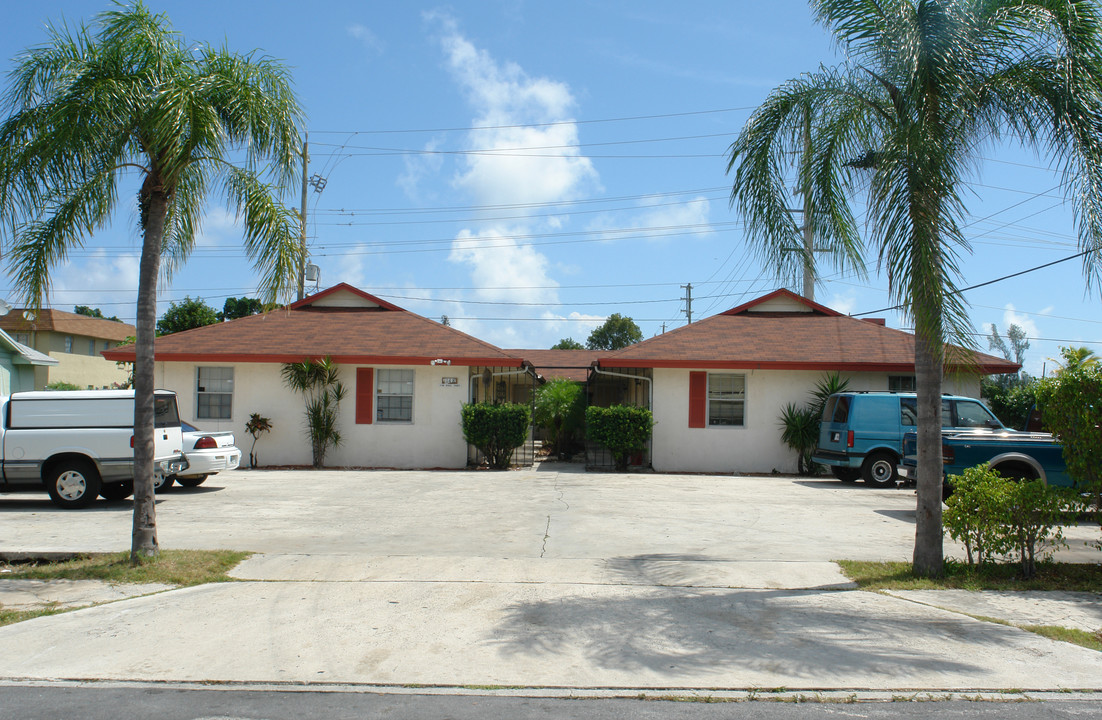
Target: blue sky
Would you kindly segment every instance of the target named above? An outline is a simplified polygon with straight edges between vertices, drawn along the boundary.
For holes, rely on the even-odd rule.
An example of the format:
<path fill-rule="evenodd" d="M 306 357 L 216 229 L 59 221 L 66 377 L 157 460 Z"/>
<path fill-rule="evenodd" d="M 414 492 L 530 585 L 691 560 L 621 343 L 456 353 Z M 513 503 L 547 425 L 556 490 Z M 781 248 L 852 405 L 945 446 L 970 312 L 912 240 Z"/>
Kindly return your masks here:
<path fill-rule="evenodd" d="M 779 282 L 745 243 L 742 221 L 729 207 L 725 151 L 755 107 L 784 80 L 839 59 L 830 38 L 799 0 L 670 3 L 657 1 L 388 3 L 340 2 L 191 2 L 152 2 L 190 42 L 224 43 L 241 53 L 259 49 L 289 66 L 308 117 L 310 172 L 326 179 L 323 191 L 309 191 L 310 260 L 321 268 L 320 288 L 345 281 L 429 318 L 448 315 L 453 326 L 504 347 L 547 347 L 566 336 L 582 341 L 610 313 L 632 316 L 647 337 L 686 323 L 683 285 L 692 284 L 693 319 L 701 319 L 773 290 Z M 970 286 L 1076 254 L 1073 215 L 1057 189 L 1059 174 L 1031 149 L 986 148 L 966 198 L 973 253 L 962 257 L 960 286 Z M 1088 294 L 1078 259 L 966 293 L 977 333 L 1018 323 L 1032 340 L 1025 369 L 1037 375 L 1061 345 L 1086 345 L 1102 354 L 1102 316 L 1097 288 Z M 132 204 L 123 191 L 117 220 L 55 271 L 52 307 L 90 305 L 132 320 L 139 246 Z M 227 296 L 255 295 L 256 279 L 240 248 L 240 232 L 225 207 L 209 207 L 197 248 L 186 267 L 161 288 L 162 305 L 190 294 L 220 309 Z M 22 49 L 44 42 L 46 21 L 90 21 L 106 2 L 43 0 L 7 6 L 0 50 L 7 70 Z M 823 269 L 815 300 L 845 313 L 866 313 L 890 306 L 885 279 L 872 258 L 867 280 Z M 0 280 L 0 297 L 17 298 L 10 279 Z M 878 313 L 893 327 L 908 327 L 895 312 Z M 297 186 L 286 195 L 289 205 L 299 206 Z"/>

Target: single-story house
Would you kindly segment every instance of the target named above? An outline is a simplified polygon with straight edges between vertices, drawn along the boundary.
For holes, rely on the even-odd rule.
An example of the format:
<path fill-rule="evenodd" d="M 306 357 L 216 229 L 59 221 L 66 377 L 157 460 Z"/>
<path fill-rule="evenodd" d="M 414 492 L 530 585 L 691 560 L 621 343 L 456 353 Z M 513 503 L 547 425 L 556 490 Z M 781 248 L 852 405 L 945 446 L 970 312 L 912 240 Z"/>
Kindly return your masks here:
<path fill-rule="evenodd" d="M 35 375 L 38 368 L 48 368 L 58 365 L 58 360 L 35 350 L 13 339 L 8 333 L 0 329 L 0 395 L 7 396 L 14 392 L 36 390 Z"/>
<path fill-rule="evenodd" d="M 102 353 L 115 347 L 135 335 L 136 327 L 126 323 L 48 308 L 34 310 L 15 308 L 0 318 L 0 328 L 21 344 L 58 361 L 51 364 L 36 366 L 34 389 L 41 390 L 52 382 L 66 382 L 82 388 L 112 388 L 127 383 L 130 370 L 104 358 Z"/>
<path fill-rule="evenodd" d="M 594 364 L 590 382 L 590 401 L 596 405 L 629 404 L 651 408 L 655 420 L 649 462 L 658 471 L 767 473 L 796 471 L 796 454 L 781 442 L 779 416 L 787 403 L 805 404 L 823 376 L 836 372 L 849 380 L 849 390 L 914 390 L 914 335 L 886 327 L 883 320 L 865 320 L 848 316 L 782 289 L 768 294 L 727 311 L 600 357 Z M 971 365 L 947 364 L 943 392 L 979 397 L 981 375 L 1017 372 L 1018 364 L 981 353 L 971 353 Z"/>
<path fill-rule="evenodd" d="M 256 443 L 262 465 L 310 465 L 312 458 L 304 417 L 304 398 L 286 387 L 280 375 L 284 364 L 329 356 L 339 366 L 340 380 L 348 392 L 342 404 L 339 428 L 343 443 L 326 454 L 326 465 L 342 467 L 461 468 L 478 457 L 462 438 L 461 405 L 472 400 L 529 401 L 536 376 L 523 359 L 448 326 L 410 312 L 343 283 L 281 309 L 155 338 L 155 385 L 177 391 L 181 417 L 206 430 L 234 430 L 239 445 L 252 442 L 243 429 L 252 412 L 272 419 L 273 430 Z M 134 360 L 133 345 L 104 353 L 113 360 Z M 531 463 L 531 441 L 513 457 L 516 463 Z"/>

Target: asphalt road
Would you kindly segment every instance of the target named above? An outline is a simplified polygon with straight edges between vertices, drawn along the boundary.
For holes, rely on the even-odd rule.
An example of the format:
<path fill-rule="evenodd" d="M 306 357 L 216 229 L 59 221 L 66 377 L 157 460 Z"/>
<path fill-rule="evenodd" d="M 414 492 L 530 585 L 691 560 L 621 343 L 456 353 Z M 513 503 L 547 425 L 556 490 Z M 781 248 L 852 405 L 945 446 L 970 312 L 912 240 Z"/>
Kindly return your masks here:
<path fill-rule="evenodd" d="M 86 720 L 121 720 L 153 718 L 160 720 L 301 720 L 308 717 L 335 720 L 394 717 L 412 720 L 535 720 L 581 718 L 588 720 L 722 720 L 730 718 L 762 720 L 817 720 L 823 718 L 909 719 L 922 718 L 985 720 L 1078 720 L 1102 715 L 1102 700 L 988 701 L 924 699 L 912 702 L 902 695 L 895 701 L 818 700 L 812 696 L 789 696 L 773 701 L 691 702 L 659 699 L 508 697 L 495 696 L 208 690 L 170 688 L 0 687 L 0 720 L 53 720 L 76 717 Z"/>

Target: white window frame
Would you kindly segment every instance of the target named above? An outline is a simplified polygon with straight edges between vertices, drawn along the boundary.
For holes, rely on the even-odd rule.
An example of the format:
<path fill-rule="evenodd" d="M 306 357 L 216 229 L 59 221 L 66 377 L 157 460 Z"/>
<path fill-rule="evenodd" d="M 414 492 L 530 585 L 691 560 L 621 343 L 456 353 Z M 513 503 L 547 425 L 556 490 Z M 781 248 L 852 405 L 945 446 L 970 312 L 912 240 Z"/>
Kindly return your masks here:
<path fill-rule="evenodd" d="M 196 366 L 196 398 L 195 415 L 196 419 L 221 420 L 232 420 L 233 412 L 234 368 L 230 366 Z M 224 398 L 228 397 L 227 413 L 211 414 L 211 406 L 203 402 L 204 396 Z M 203 377 L 205 371 L 219 371 L 220 377 Z M 218 408 L 222 407 L 222 403 L 218 403 Z M 223 377 L 228 373 L 229 378 Z"/>
<path fill-rule="evenodd" d="M 916 378 L 914 375 L 888 375 L 888 392 L 915 392 L 917 387 Z"/>
<path fill-rule="evenodd" d="M 747 390 L 747 375 L 743 373 L 716 373 L 708 372 L 708 378 L 706 400 L 706 419 L 707 427 L 716 428 L 747 428 L 747 410 L 746 406 Z M 741 423 L 713 423 L 712 403 L 737 405 L 741 404 L 742 414 Z M 722 377 L 741 378 L 742 384 L 741 397 L 731 397 L 713 396 L 713 393 L 720 395 L 725 391 L 718 389 L 713 392 L 713 380 Z"/>
<path fill-rule="evenodd" d="M 381 369 L 377 368 L 375 372 L 375 422 L 383 424 L 412 424 L 414 420 L 414 408 L 416 373 L 414 369 Z M 384 399 L 389 410 L 390 399 L 408 398 L 408 417 L 384 417 Z M 408 392 L 399 392 L 403 385 L 408 384 Z"/>

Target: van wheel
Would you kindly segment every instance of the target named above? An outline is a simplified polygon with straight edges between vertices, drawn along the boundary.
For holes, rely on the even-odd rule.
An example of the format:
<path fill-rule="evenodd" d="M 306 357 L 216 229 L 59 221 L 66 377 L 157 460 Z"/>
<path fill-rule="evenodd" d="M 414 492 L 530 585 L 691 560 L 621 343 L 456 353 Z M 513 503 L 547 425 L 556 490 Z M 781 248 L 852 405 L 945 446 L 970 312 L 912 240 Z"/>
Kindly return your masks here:
<path fill-rule="evenodd" d="M 861 475 L 866 484 L 879 488 L 896 487 L 898 480 L 897 459 L 895 455 L 887 451 L 876 451 L 868 455 L 861 469 Z"/>
<path fill-rule="evenodd" d="M 86 507 L 94 501 L 101 489 L 101 481 L 94 467 L 88 461 L 73 459 L 60 461 L 50 467 L 45 478 L 48 493 L 55 504 L 66 509 L 77 509 Z"/>
<path fill-rule="evenodd" d="M 861 473 L 860 469 L 837 466 L 832 466 L 831 469 L 832 474 L 839 480 L 845 483 L 855 483 L 859 478 L 860 480 Z"/>
<path fill-rule="evenodd" d="M 100 496 L 109 501 L 120 501 L 125 499 L 133 494 L 133 484 L 131 480 L 126 482 L 103 484 L 100 490 Z"/>
<path fill-rule="evenodd" d="M 175 481 L 183 487 L 196 487 L 202 484 L 207 479 L 208 475 L 200 475 L 196 476 L 176 476 Z"/>

